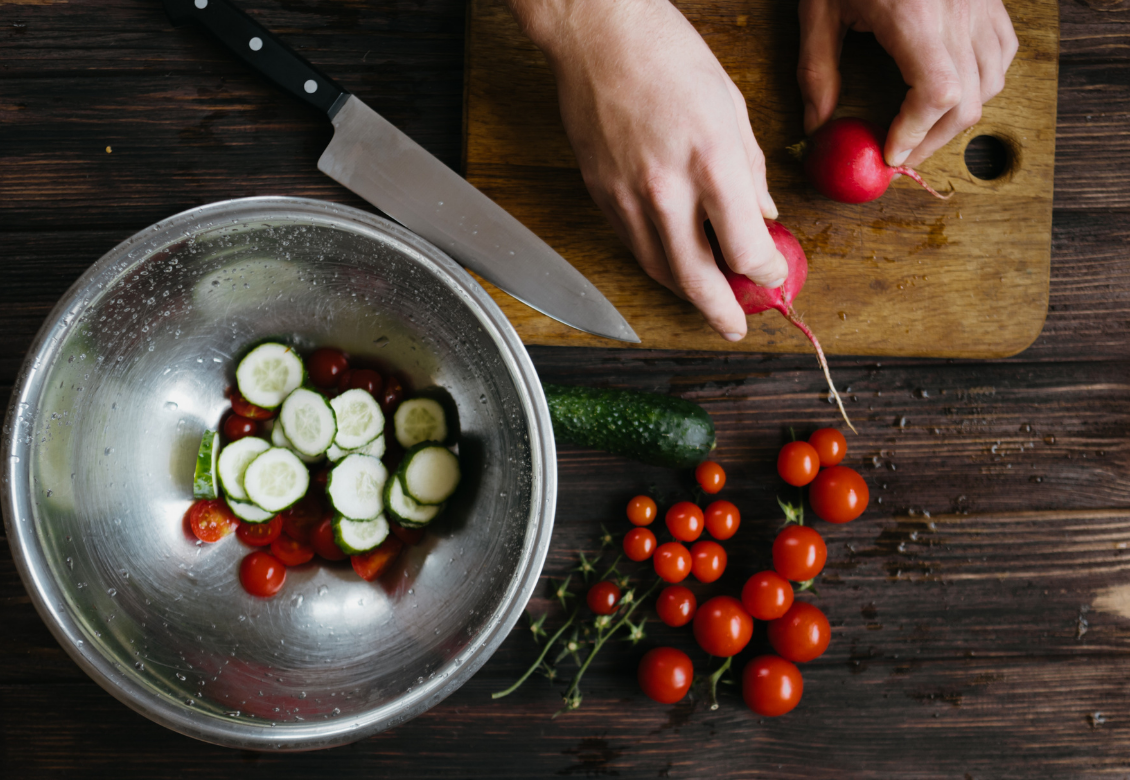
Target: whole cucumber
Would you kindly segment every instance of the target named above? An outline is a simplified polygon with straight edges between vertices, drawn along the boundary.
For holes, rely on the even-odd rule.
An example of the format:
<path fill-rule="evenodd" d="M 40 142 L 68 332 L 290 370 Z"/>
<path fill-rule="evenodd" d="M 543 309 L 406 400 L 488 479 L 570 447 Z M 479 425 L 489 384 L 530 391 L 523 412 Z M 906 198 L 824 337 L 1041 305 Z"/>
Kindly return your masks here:
<path fill-rule="evenodd" d="M 599 389 L 543 383 L 555 437 L 563 441 L 616 454 L 647 464 L 673 468 L 689 468 L 703 462 L 716 445 L 714 425 L 708 413 L 697 404 L 677 397 L 631 390 Z"/>

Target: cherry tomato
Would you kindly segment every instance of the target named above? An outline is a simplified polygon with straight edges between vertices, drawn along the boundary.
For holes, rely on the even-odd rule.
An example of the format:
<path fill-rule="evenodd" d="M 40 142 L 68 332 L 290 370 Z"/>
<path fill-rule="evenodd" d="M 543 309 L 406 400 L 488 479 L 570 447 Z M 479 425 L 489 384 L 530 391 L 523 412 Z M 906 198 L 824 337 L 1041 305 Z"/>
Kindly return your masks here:
<path fill-rule="evenodd" d="M 659 546 L 655 551 L 653 558 L 654 569 L 660 578 L 669 583 L 677 583 L 685 579 L 691 571 L 692 563 L 690 554 L 684 546 L 677 542 L 669 542 Z"/>
<path fill-rule="evenodd" d="M 726 480 L 726 474 L 722 466 L 715 462 L 707 460 L 697 466 L 695 473 L 696 480 L 704 492 L 708 494 L 716 494 L 724 487 Z"/>
<path fill-rule="evenodd" d="M 669 585 L 660 592 L 656 604 L 656 611 L 662 621 L 670 627 L 680 627 L 685 625 L 693 619 L 697 608 L 697 601 L 693 593 L 686 587 L 679 585 Z"/>
<path fill-rule="evenodd" d="M 234 413 L 227 416 L 222 427 L 223 435 L 230 443 L 249 436 L 257 436 L 259 433 L 259 423 L 255 420 L 246 418 Z"/>
<path fill-rule="evenodd" d="M 309 543 L 311 533 L 324 517 L 331 516 L 322 506 L 320 500 L 315 496 L 309 494 L 290 507 L 279 514 L 283 519 L 283 531 L 293 540 L 304 543 Z"/>
<path fill-rule="evenodd" d="M 324 467 L 312 473 L 311 478 L 311 487 L 316 489 L 324 494 L 327 487 L 330 467 Z"/>
<path fill-rule="evenodd" d="M 390 535 L 384 542 L 372 551 L 363 554 L 350 556 L 352 565 L 358 576 L 367 581 L 371 581 L 382 575 L 396 559 L 405 545 L 396 536 Z"/>
<path fill-rule="evenodd" d="M 741 651 L 751 639 L 753 630 L 753 619 L 744 610 L 740 601 L 728 596 L 717 596 L 710 599 L 697 609 L 693 622 L 693 630 L 696 641 L 708 654 L 718 657 L 730 657 Z"/>
<path fill-rule="evenodd" d="M 612 581 L 602 581 L 593 585 L 588 591 L 586 597 L 586 602 L 591 611 L 598 615 L 611 615 L 616 611 L 621 595 L 620 588 Z"/>
<path fill-rule="evenodd" d="M 700 540 L 693 545 L 690 551 L 692 562 L 692 573 L 702 583 L 712 583 L 721 577 L 727 565 L 727 555 L 725 549 L 716 542 L 708 540 Z"/>
<path fill-rule="evenodd" d="M 384 392 L 378 399 L 382 409 L 386 414 L 391 414 L 404 398 L 404 389 L 400 380 L 391 375 L 385 383 Z"/>
<path fill-rule="evenodd" d="M 705 526 L 710 535 L 719 540 L 727 540 L 734 536 L 740 525 L 740 513 L 737 507 L 729 501 L 719 500 L 708 505 L 705 512 Z"/>
<path fill-rule="evenodd" d="M 646 526 L 651 524 L 657 516 L 657 506 L 654 500 L 645 495 L 639 495 L 631 499 L 627 507 L 627 516 L 629 521 L 636 526 Z"/>
<path fill-rule="evenodd" d="M 328 388 L 337 386 L 340 376 L 349 369 L 348 359 L 342 351 L 334 348 L 319 348 L 312 353 L 305 363 L 312 383 L 319 388 Z"/>
<path fill-rule="evenodd" d="M 682 651 L 669 647 L 659 647 L 648 651 L 641 660 L 638 670 L 637 676 L 640 687 L 648 697 L 661 704 L 672 704 L 681 700 L 689 690 L 693 679 L 693 665 L 690 658 Z"/>
<path fill-rule="evenodd" d="M 293 539 L 284 534 L 273 540 L 270 549 L 272 554 L 284 564 L 289 567 L 301 565 L 309 562 L 314 557 L 314 549 L 308 544 Z"/>
<path fill-rule="evenodd" d="M 623 549 L 626 556 L 633 561 L 639 562 L 650 558 L 656 549 L 657 543 L 655 535 L 648 528 L 637 527 L 628 532 L 625 536 L 623 542 Z"/>
<path fill-rule="evenodd" d="M 786 714 L 796 707 L 800 700 L 803 690 L 803 678 L 796 665 L 773 654 L 754 657 L 745 667 L 742 676 L 742 694 L 745 702 L 749 708 L 758 714 L 767 717 L 774 717 Z"/>
<path fill-rule="evenodd" d="M 197 538 L 204 542 L 216 542 L 236 530 L 240 522 L 231 511 L 224 500 L 219 499 L 199 500 L 192 504 L 187 513 L 190 526 Z"/>
<path fill-rule="evenodd" d="M 812 445 L 819 455 L 820 465 L 825 468 L 837 465 L 841 462 L 846 454 L 847 444 L 844 435 L 838 430 L 834 428 L 823 428 L 815 431 L 808 439 L 808 443 Z"/>
<path fill-rule="evenodd" d="M 390 531 L 405 544 L 412 546 L 419 544 L 425 533 L 425 528 L 412 529 L 406 528 L 395 523 L 390 522 Z"/>
<path fill-rule="evenodd" d="M 783 577 L 794 582 L 804 582 L 813 578 L 821 572 L 827 559 L 827 550 L 826 545 L 819 533 L 810 527 L 791 524 L 781 530 L 774 542 L 772 550 L 774 570 Z"/>
<path fill-rule="evenodd" d="M 796 601 L 783 616 L 768 623 L 768 638 L 774 650 L 783 657 L 794 662 L 808 662 L 822 655 L 830 644 L 830 626 L 826 617 L 820 609 L 810 603 L 802 601 Z"/>
<path fill-rule="evenodd" d="M 743 588 L 741 600 L 744 608 L 753 618 L 766 621 L 778 618 L 785 614 L 794 602 L 794 590 L 787 580 L 774 571 L 762 571 L 750 577 Z"/>
<path fill-rule="evenodd" d="M 250 403 L 240 394 L 238 390 L 232 390 L 230 400 L 233 412 L 242 417 L 255 420 L 263 420 L 275 418 L 278 410 L 269 410 Z"/>
<path fill-rule="evenodd" d="M 339 380 L 339 389 L 343 392 L 350 389 L 363 389 L 372 395 L 375 399 L 379 400 L 384 386 L 384 382 L 380 374 L 370 369 L 351 369 L 342 373 Z"/>
<path fill-rule="evenodd" d="M 680 541 L 693 542 L 701 535 L 704 525 L 704 514 L 698 506 L 691 502 L 683 501 L 675 504 L 666 513 L 665 521 L 668 529 L 673 536 Z"/>
<path fill-rule="evenodd" d="M 820 467 L 820 460 L 819 455 L 814 447 L 806 442 L 796 441 L 786 444 L 780 451 L 777 464 L 778 473 L 789 485 L 800 486 L 807 485 L 815 479 Z"/>
<path fill-rule="evenodd" d="M 331 517 L 324 517 L 314 528 L 309 537 L 309 543 L 315 553 L 325 560 L 334 561 L 344 560 L 347 555 L 337 546 Z"/>
<path fill-rule="evenodd" d="M 853 469 L 843 466 L 834 466 L 822 471 L 809 489 L 809 500 L 815 513 L 822 519 L 834 523 L 846 523 L 859 517 L 867 507 L 869 500 L 869 490 L 863 478 Z"/>
<path fill-rule="evenodd" d="M 239 575 L 241 584 L 248 593 L 263 598 L 268 598 L 276 594 L 284 584 L 286 576 L 286 568 L 283 563 L 269 553 L 262 551 L 253 551 L 241 561 Z"/>
<path fill-rule="evenodd" d="M 236 531 L 237 537 L 246 544 L 257 547 L 269 546 L 281 533 L 283 528 L 283 521 L 281 516 L 277 515 L 269 521 L 262 523 L 250 523 L 241 521 Z"/>

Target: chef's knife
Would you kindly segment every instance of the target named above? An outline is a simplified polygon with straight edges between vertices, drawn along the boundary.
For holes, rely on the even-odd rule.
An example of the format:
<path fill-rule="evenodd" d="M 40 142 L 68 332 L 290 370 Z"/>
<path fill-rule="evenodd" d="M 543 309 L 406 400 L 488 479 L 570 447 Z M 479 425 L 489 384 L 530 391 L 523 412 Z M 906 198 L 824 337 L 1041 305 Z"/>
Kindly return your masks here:
<path fill-rule="evenodd" d="M 577 329 L 616 340 L 637 343 L 641 340 L 611 303 L 585 277 L 520 222 L 357 98 L 350 94 L 227 0 L 162 0 L 173 25 L 195 22 L 204 26 L 234 53 L 284 90 L 328 115 L 335 128 L 333 139 L 318 161 L 319 169 L 419 235 L 432 242 L 467 267 L 532 308 Z"/>

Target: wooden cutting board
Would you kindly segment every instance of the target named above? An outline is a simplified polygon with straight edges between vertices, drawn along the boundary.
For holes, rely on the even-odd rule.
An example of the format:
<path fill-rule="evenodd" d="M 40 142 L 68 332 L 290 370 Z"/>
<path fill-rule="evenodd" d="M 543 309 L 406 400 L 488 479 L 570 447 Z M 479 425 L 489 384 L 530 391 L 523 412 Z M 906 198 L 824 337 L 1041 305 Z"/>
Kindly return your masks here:
<path fill-rule="evenodd" d="M 957 190 L 949 201 L 938 201 L 902 177 L 880 200 L 860 205 L 839 204 L 822 198 L 807 185 L 799 165 L 784 150 L 802 137 L 802 106 L 795 78 L 799 33 L 795 4 L 758 0 L 685 1 L 675 3 L 698 29 L 747 99 L 753 129 L 767 159 L 769 185 L 784 223 L 797 235 L 810 260 L 810 274 L 795 306 L 831 354 L 993 358 L 1016 354 L 1034 341 L 1043 326 L 1048 298 L 1058 59 L 1058 6 L 1054 0 L 1005 0 L 1021 44 L 1003 92 L 984 107 L 982 121 L 934 155 L 918 169 L 939 191 Z M 538 234 L 590 279 L 623 314 L 642 339 L 641 348 L 804 352 L 810 349 L 802 335 L 774 312 L 750 316 L 747 339 L 732 345 L 713 333 L 695 309 L 649 279 L 622 245 L 588 195 L 560 121 L 553 78 L 541 53 L 523 36 L 501 0 L 469 0 L 465 114 L 467 178 Z M 893 63 L 869 35 L 849 34 L 842 60 L 844 86 L 837 115 L 862 116 L 886 126 L 896 114 L 906 89 Z M 527 344 L 613 347 L 625 345 L 576 331 L 536 312 L 483 282 Z M 989 182 L 972 176 L 965 163 L 966 145 L 983 134 L 1000 140 L 1009 153 L 1007 171 Z"/>

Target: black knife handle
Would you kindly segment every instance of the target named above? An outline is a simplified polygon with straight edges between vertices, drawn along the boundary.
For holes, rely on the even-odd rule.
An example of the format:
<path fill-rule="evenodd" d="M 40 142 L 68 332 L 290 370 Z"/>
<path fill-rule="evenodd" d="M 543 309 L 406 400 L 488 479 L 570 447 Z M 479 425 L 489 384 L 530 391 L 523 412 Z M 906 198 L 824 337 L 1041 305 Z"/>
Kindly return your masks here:
<path fill-rule="evenodd" d="M 245 13 L 226 0 L 163 0 L 164 7 L 175 27 L 192 22 L 202 25 L 234 53 L 284 90 L 325 113 L 332 119 L 350 94 Z"/>

